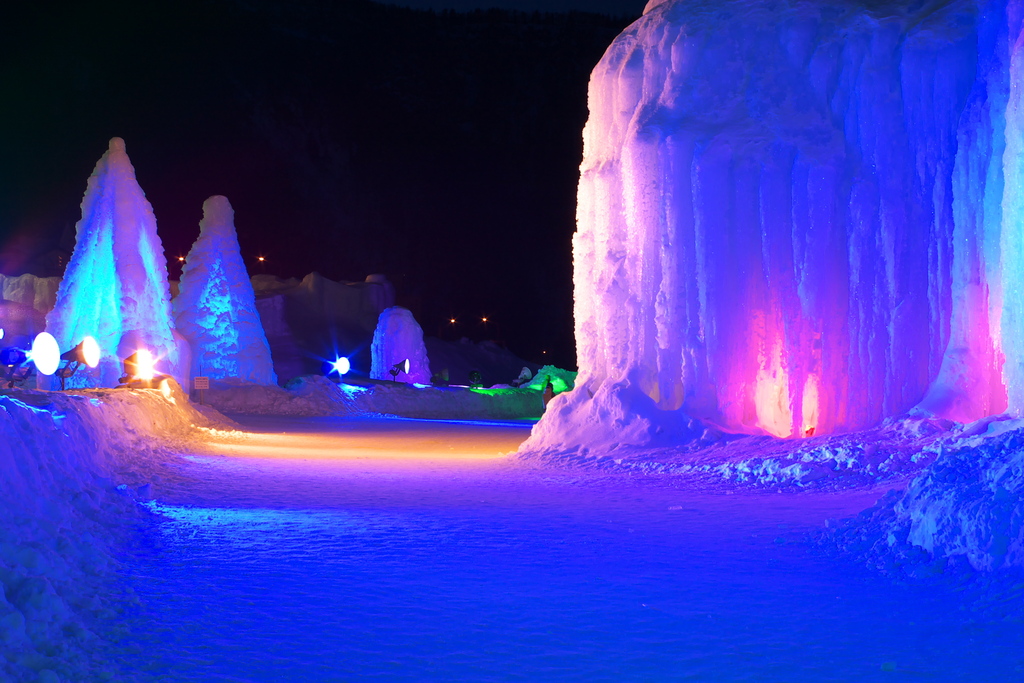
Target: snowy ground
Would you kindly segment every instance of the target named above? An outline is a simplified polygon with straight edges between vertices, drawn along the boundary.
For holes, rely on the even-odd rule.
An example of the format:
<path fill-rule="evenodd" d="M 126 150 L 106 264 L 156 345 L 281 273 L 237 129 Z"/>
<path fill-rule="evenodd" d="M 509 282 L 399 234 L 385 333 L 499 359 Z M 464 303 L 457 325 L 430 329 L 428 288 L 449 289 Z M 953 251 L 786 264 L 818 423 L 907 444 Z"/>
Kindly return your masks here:
<path fill-rule="evenodd" d="M 900 581 L 864 565 L 864 538 L 876 543 L 899 515 L 894 502 L 875 511 L 872 521 L 820 543 L 826 519 L 849 518 L 874 504 L 891 484 L 833 487 L 763 486 L 681 472 L 595 467 L 593 462 L 507 457 L 528 435 L 528 423 L 400 420 L 378 417 L 233 415 L 234 424 L 195 412 L 176 394 L 174 404 L 155 392 L 104 392 L 79 397 L 38 393 L 2 397 L 5 433 L 25 436 L 20 462 L 8 439 L 6 469 L 26 474 L 4 490 L 5 517 L 20 513 L 20 527 L 4 524 L 0 560 L 4 590 L 3 678 L 14 680 L 263 681 L 298 680 L 712 680 L 731 681 L 1016 680 L 1024 671 L 1024 622 L 977 610 L 976 594 L 943 581 Z M 69 460 L 58 473 L 51 462 L 58 450 Z M 10 629 L 21 614 L 22 638 Z M 928 477 L 920 478 L 917 491 L 928 492 Z"/>

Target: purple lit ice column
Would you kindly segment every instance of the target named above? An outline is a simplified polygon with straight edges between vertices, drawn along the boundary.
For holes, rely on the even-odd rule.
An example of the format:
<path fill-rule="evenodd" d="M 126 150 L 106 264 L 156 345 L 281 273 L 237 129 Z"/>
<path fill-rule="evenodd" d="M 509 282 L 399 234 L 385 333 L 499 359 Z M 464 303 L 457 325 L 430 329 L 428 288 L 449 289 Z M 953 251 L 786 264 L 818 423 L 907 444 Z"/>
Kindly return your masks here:
<path fill-rule="evenodd" d="M 728 429 L 790 437 L 865 427 L 917 405 L 937 373 L 949 339 L 952 221 L 950 182 L 959 114 L 973 78 L 975 40 L 970 24 L 941 13 L 916 15 L 901 10 L 880 23 L 849 4 L 803 3 L 788 7 L 741 1 L 708 3 L 656 2 L 610 46 L 591 78 L 574 248 L 576 332 L 581 379 L 570 401 L 581 416 L 631 391 L 648 398 L 653 410 L 705 418 Z M 644 420 L 641 400 L 627 410 Z"/>
<path fill-rule="evenodd" d="M 380 313 L 371 346 L 371 379 L 393 379 L 388 370 L 405 360 L 409 360 L 409 370 L 398 375 L 396 379 L 403 382 L 430 383 L 431 375 L 422 330 L 409 309 L 393 305 Z"/>

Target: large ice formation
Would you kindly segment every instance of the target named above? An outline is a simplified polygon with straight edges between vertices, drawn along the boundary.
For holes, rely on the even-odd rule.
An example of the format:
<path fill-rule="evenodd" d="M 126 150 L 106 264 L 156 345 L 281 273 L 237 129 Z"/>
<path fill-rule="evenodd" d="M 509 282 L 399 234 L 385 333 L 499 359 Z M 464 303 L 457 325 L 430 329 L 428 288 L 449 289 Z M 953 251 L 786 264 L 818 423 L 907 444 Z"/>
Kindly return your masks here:
<path fill-rule="evenodd" d="M 421 383 L 429 383 L 431 378 L 428 359 L 424 343 L 422 330 L 409 310 L 397 305 L 384 310 L 380 315 L 371 346 L 371 379 L 392 379 L 389 370 L 398 363 L 409 360 L 409 371 L 396 376 L 399 381 Z"/>
<path fill-rule="evenodd" d="M 127 338 L 138 340 L 158 358 L 157 369 L 183 382 L 188 368 L 188 343 L 175 332 L 172 324 L 166 262 L 152 209 L 137 181 L 122 138 L 112 138 L 107 152 L 101 157 L 89 179 L 82 203 L 82 217 L 76 227 L 76 244 L 58 291 L 55 305 L 46 318 L 47 329 L 57 340 L 62 351 L 72 348 L 86 336 L 93 336 L 99 343 L 102 353 L 100 364 L 93 371 L 83 368 L 68 382 L 69 386 L 115 386 L 123 371 L 117 352 Z"/>
<path fill-rule="evenodd" d="M 227 198 L 213 195 L 204 202 L 199 236 L 187 256 L 179 287 L 179 293 L 172 303 L 176 328 L 189 341 L 192 351 L 192 374 L 219 379 L 233 378 L 259 384 L 276 384 L 277 380 L 266 335 L 256 308 L 254 291 L 241 255 L 234 224 L 234 212 Z"/>
<path fill-rule="evenodd" d="M 580 379 L 574 393 L 554 402 L 526 448 L 668 441 L 699 435 L 697 418 L 731 430 L 788 437 L 853 430 L 914 409 L 963 422 L 1006 410 L 1024 411 L 1024 238 L 1024 105 L 1019 87 L 1024 69 L 1019 18 L 1024 2 L 1000 0 L 931 3 L 726 0 L 665 0 L 649 3 L 645 15 L 616 38 L 592 73 L 574 242 L 575 320 Z"/>

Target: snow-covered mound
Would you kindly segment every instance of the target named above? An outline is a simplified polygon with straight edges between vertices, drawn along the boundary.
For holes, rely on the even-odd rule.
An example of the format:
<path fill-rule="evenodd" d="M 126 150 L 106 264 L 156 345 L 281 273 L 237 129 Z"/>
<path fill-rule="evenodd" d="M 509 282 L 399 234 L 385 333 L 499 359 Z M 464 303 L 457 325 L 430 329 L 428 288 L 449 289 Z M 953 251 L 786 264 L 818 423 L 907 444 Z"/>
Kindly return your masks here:
<path fill-rule="evenodd" d="M 961 561 L 977 572 L 1024 571 L 1024 420 L 999 418 L 982 420 L 942 443 L 939 457 L 915 479 L 904 493 L 892 492 L 874 508 L 833 530 L 831 541 L 847 552 L 863 557 L 872 564 L 888 571 L 919 576 L 942 571 L 949 561 Z"/>
<path fill-rule="evenodd" d="M 334 383 L 321 376 L 305 376 L 288 382 L 285 388 L 221 382 L 211 382 L 211 390 L 205 393 L 205 400 L 221 412 L 228 413 L 306 416 L 391 415 L 405 417 L 443 419 L 518 419 L 539 417 L 544 409 L 541 392 L 536 390 L 505 388 L 474 390 L 463 387 L 445 388 L 389 382 L 360 386 Z"/>
<path fill-rule="evenodd" d="M 962 422 L 1024 407 L 1024 291 L 1016 285 L 1024 268 L 1024 234 L 1018 229 L 1024 212 L 1024 106 L 1017 83 L 1023 68 L 1018 2 L 995 0 L 931 3 L 780 0 L 665 0 L 649 4 L 646 14 L 616 38 L 592 73 L 574 242 L 575 323 L 580 376 L 577 389 L 543 420 L 553 424 L 531 438 L 532 447 L 642 445 L 692 437 L 688 425 L 695 417 L 731 431 L 799 438 L 868 428 L 922 405 L 929 414 Z"/>
<path fill-rule="evenodd" d="M 521 359 L 507 349 L 492 341 L 474 342 L 464 337 L 457 341 L 448 341 L 429 336 L 424 339 L 432 375 L 447 372 L 447 377 L 451 384 L 466 385 L 470 383 L 470 374 L 473 370 L 480 371 L 484 385 L 501 384 L 509 384 L 519 377 L 523 367 L 528 367 L 532 372 L 536 372 L 539 366 Z"/>
<path fill-rule="evenodd" d="M 215 425 L 190 406 L 176 385 L 168 398 L 156 390 L 100 390 L 71 394 L 12 390 L 0 391 L 0 450 L 0 542 L 0 679 L 14 681 L 85 680 L 80 672 L 105 670 L 104 662 L 89 662 L 101 652 L 94 631 L 99 621 L 112 619 L 133 601 L 130 595 L 116 592 L 117 556 L 139 511 L 133 497 L 144 497 L 150 484 L 174 476 L 172 462 L 164 450 L 170 439 L 187 439 L 199 427 Z"/>
<path fill-rule="evenodd" d="M 28 306 L 44 315 L 50 311 L 54 306 L 61 278 L 57 277 L 40 277 L 30 274 L 25 274 L 18 276 L 9 276 L 0 274 L 0 298 Z"/>

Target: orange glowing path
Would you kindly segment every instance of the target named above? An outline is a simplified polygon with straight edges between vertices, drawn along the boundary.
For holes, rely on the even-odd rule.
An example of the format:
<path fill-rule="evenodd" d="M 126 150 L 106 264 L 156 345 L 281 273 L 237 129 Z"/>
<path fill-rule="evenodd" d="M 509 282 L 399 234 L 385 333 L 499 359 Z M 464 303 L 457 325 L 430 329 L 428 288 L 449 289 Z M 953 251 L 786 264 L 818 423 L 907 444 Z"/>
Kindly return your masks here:
<path fill-rule="evenodd" d="M 199 450 L 222 455 L 250 458 L 286 459 L 344 462 L 358 461 L 361 465 L 375 462 L 408 464 L 449 462 L 484 463 L 502 460 L 529 436 L 531 422 L 492 422 L 409 420 L 362 418 L 299 418 L 256 416 L 233 416 L 242 429 L 238 431 L 214 432 Z"/>

